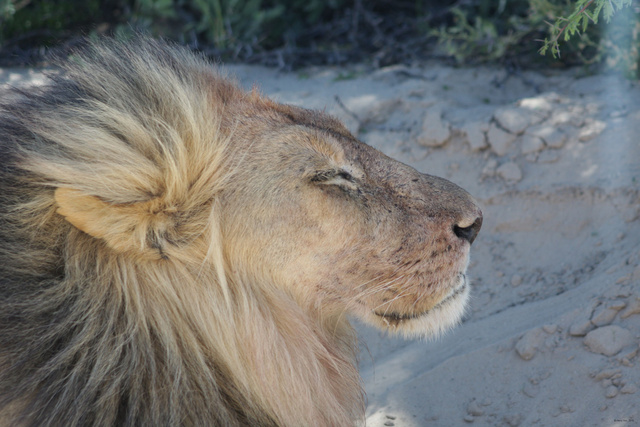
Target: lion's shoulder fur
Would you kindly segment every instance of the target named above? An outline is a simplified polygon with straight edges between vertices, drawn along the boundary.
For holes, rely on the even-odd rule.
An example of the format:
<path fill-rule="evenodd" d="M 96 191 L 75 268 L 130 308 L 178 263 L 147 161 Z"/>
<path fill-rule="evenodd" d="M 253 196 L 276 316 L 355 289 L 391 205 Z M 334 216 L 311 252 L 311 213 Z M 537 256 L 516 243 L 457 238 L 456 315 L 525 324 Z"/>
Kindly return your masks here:
<path fill-rule="evenodd" d="M 239 89 L 204 60 L 178 48 L 143 38 L 128 44 L 106 41 L 84 47 L 46 87 L 14 90 L 0 109 L 0 412 L 18 425 L 131 425 L 344 425 L 362 412 L 362 396 L 353 359 L 352 333 L 345 320 L 331 325 L 331 333 L 315 330 L 298 307 L 276 289 L 257 295 L 251 283 L 232 278 L 224 254 L 215 195 L 226 188 L 240 162 L 241 150 L 230 142 L 245 131 L 242 121 L 262 117 L 266 121 L 300 121 L 309 126 L 345 135 L 345 129 L 327 116 L 306 115 Z"/>

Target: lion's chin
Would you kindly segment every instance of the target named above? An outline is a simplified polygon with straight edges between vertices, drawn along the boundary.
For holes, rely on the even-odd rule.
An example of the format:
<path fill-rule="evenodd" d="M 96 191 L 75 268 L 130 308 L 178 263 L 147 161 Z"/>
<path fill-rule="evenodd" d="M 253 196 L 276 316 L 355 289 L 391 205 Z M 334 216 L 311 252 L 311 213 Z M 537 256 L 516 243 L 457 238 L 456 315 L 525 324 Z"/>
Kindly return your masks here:
<path fill-rule="evenodd" d="M 375 312 L 371 313 L 369 320 L 379 327 L 388 330 L 393 333 L 399 333 L 409 338 L 418 337 L 436 337 L 447 331 L 459 323 L 464 313 L 469 297 L 469 286 L 464 275 L 459 282 L 462 282 L 432 308 L 424 312 L 418 313 L 381 313 Z"/>

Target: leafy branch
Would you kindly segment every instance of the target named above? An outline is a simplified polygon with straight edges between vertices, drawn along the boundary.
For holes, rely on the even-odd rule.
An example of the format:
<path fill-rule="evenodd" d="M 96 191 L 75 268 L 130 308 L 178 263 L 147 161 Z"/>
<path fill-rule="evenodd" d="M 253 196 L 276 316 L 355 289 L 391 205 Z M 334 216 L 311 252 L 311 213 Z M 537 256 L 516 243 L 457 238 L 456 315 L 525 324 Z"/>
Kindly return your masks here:
<path fill-rule="evenodd" d="M 554 24 L 549 23 L 550 27 L 550 38 L 544 38 L 543 45 L 539 50 L 540 54 L 545 55 L 549 49 L 554 58 L 560 57 L 560 49 L 559 42 L 560 38 L 564 33 L 564 42 L 568 41 L 575 33 L 585 32 L 590 22 L 597 24 L 601 11 L 606 22 L 609 23 L 614 13 L 619 10 L 632 4 L 632 0 L 577 0 L 574 12 L 566 18 L 562 17 L 558 18 Z"/>

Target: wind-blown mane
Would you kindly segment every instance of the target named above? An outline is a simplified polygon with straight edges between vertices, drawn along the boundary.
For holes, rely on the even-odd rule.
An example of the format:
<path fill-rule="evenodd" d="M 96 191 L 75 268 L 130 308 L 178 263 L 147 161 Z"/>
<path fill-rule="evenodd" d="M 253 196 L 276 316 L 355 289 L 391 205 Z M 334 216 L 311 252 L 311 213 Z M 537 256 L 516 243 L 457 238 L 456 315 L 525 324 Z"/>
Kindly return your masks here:
<path fill-rule="evenodd" d="M 234 144 L 235 139 L 251 140 L 251 133 L 243 128 L 244 117 L 286 114 L 256 93 L 245 93 L 206 62 L 182 49 L 140 37 L 127 44 L 104 40 L 81 49 L 45 87 L 14 90 L 0 101 L 0 418 L 19 425 L 45 426 L 154 425 L 348 425 L 363 414 L 363 396 L 354 362 L 354 335 L 344 316 L 324 318 L 319 308 L 300 307 L 255 265 L 229 265 L 219 197 L 242 168 L 242 148 Z"/>

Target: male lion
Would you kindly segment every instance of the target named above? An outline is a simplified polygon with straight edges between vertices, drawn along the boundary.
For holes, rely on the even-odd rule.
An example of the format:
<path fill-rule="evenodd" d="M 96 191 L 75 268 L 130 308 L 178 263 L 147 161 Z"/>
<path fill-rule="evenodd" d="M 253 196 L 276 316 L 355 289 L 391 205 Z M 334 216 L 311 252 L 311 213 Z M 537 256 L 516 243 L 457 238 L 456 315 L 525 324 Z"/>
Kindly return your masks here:
<path fill-rule="evenodd" d="M 382 328 L 414 336 L 437 334 L 459 321 L 469 291 L 465 275 L 469 249 L 481 226 L 481 210 L 465 191 L 444 179 L 422 174 L 358 141 L 335 119 L 323 113 L 275 103 L 255 92 L 247 93 L 222 76 L 203 59 L 165 43 L 139 38 L 127 44 L 105 40 L 82 47 L 46 87 L 7 92 L 0 107 L 0 409 L 5 424 L 40 426 L 214 426 L 347 426 L 363 418 L 363 394 L 355 365 L 355 337 L 345 315 L 352 314 Z"/>

